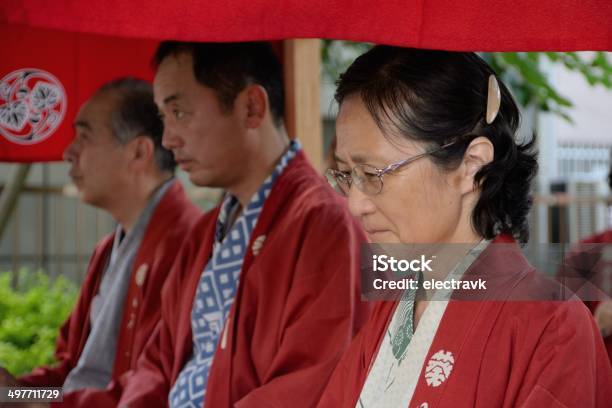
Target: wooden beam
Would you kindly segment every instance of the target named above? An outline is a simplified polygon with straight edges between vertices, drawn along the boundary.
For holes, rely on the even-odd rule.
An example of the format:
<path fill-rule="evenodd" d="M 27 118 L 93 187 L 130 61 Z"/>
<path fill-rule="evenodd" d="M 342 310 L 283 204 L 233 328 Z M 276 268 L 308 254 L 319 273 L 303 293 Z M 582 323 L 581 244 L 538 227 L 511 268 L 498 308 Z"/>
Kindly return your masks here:
<path fill-rule="evenodd" d="M 31 165 L 32 164 L 18 164 L 13 169 L 13 171 L 7 184 L 2 190 L 0 197 L 0 241 L 12 213 L 17 204 L 21 192 L 25 184 Z"/>
<path fill-rule="evenodd" d="M 297 39 L 295 40 L 285 40 L 283 46 L 285 85 L 285 111 L 287 132 L 290 138 L 299 137 L 306 154 L 317 170 L 322 171 L 324 162 L 323 153 L 322 123 L 320 109 L 321 40 L 315 39 Z"/>

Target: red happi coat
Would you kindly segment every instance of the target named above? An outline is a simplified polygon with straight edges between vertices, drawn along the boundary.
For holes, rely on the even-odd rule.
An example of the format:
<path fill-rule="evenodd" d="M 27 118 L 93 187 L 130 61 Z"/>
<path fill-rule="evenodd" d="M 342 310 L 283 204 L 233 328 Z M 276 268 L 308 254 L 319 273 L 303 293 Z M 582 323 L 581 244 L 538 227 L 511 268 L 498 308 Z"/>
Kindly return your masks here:
<path fill-rule="evenodd" d="M 206 407 L 311 407 L 315 406 L 336 364 L 358 330 L 367 319 L 370 304 L 361 301 L 358 281 L 360 244 L 365 240 L 362 230 L 348 212 L 345 201 L 332 191 L 323 178 L 309 164 L 303 153 L 299 152 L 277 179 L 265 203 L 251 237 L 243 263 L 236 295 L 225 328 L 221 334 L 209 375 L 206 393 Z M 87 401 L 87 407 L 128 406 L 132 408 L 167 407 L 169 390 L 192 355 L 193 346 L 191 324 L 192 304 L 201 275 L 211 255 L 218 209 L 204 215 L 194 228 L 183 246 L 163 291 L 162 319 L 135 370 L 122 378 L 106 391 Z M 118 404 L 115 398 L 120 394 L 121 398 Z"/>
<path fill-rule="evenodd" d="M 112 379 L 116 379 L 128 370 L 134 367 L 139 356 L 160 318 L 160 297 L 161 289 L 181 244 L 188 231 L 201 214 L 200 210 L 189 201 L 180 183 L 176 180 L 166 192 L 158 204 L 150 220 L 134 261 L 127 293 L 112 375 Z M 112 249 L 114 233 L 102 239 L 97 245 L 91 258 L 86 276 L 74 309 L 60 330 L 55 353 L 58 363 L 53 366 L 36 368 L 29 374 L 18 379 L 21 384 L 27 386 L 62 386 L 68 374 L 77 363 L 84 347 L 90 331 L 90 309 L 93 298 L 97 294 L 103 273 Z M 76 402 L 81 394 L 86 395 L 89 390 L 71 393 Z M 140 278 L 135 277 L 140 272 Z"/>
<path fill-rule="evenodd" d="M 612 401 L 612 369 L 607 360 L 601 337 L 587 308 L 577 299 L 564 301 L 511 301 L 495 296 L 493 300 L 478 301 L 450 300 L 421 368 L 416 387 L 409 408 L 461 407 L 605 407 Z M 353 342 L 336 369 L 319 403 L 318 408 L 334 408 L 355 407 L 386 330 L 395 310 L 396 302 L 379 302 L 367 324 Z M 530 266 L 515 243 L 510 255 L 507 251 L 485 251 L 465 274 L 471 277 L 483 277 L 489 274 L 514 275 L 515 286 L 510 290 L 520 292 L 518 299 L 535 288 L 543 293 L 554 285 L 543 278 Z M 426 377 L 428 364 L 439 352 L 452 354 L 454 360 L 451 371 L 442 382 L 429 384 Z M 486 252 L 488 257 L 487 262 L 478 262 Z M 499 237 L 495 242 L 507 241 L 507 237 Z"/>
<path fill-rule="evenodd" d="M 612 245 L 612 230 L 608 230 L 601 233 L 590 236 L 580 241 L 581 244 L 587 244 L 582 248 L 579 245 L 571 251 L 565 262 L 565 266 L 580 268 L 584 272 L 594 272 L 595 285 L 601 288 L 607 288 L 608 292 L 607 295 L 610 296 L 609 290 L 612 285 L 612 273 L 610 272 L 612 264 L 606 257 L 602 257 L 602 248 L 598 246 L 593 246 L 588 244 L 608 244 Z M 608 335 L 604 340 L 611 365 L 612 363 L 612 335 Z M 585 301 L 585 303 L 593 314 L 600 303 L 599 301 Z M 575 253 L 580 249 L 584 249 L 584 253 Z"/>

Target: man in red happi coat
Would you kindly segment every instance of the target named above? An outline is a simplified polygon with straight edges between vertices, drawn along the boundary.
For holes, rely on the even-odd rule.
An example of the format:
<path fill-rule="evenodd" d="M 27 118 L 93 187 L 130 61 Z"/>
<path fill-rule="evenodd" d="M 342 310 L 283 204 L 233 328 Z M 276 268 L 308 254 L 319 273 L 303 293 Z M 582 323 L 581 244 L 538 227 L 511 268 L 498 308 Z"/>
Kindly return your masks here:
<path fill-rule="evenodd" d="M 48 386 L 63 387 L 68 396 L 77 399 L 106 386 L 134 367 L 160 318 L 161 289 L 172 263 L 185 236 L 200 214 L 200 210 L 189 201 L 180 183 L 174 179 L 175 162 L 170 152 L 161 145 L 163 127 L 154 104 L 151 85 L 141 80 L 127 78 L 109 82 L 82 106 L 74 122 L 76 137 L 64 154 L 71 167 L 70 174 L 82 201 L 111 213 L 118 225 L 115 232 L 105 237 L 96 245 L 76 305 L 60 331 L 55 354 L 57 361 L 53 366 L 35 368 L 32 372 L 16 379 L 3 369 L 1 382 L 18 386 Z"/>
<path fill-rule="evenodd" d="M 220 187 L 228 192 L 221 205 L 202 217 L 186 239 L 162 294 L 162 319 L 134 372 L 87 402 L 87 406 L 165 407 L 169 406 L 244 407 L 314 407 L 342 353 L 367 317 L 369 306 L 360 300 L 358 280 L 360 244 L 364 241 L 364 233 L 349 214 L 344 200 L 337 196 L 307 160 L 297 140 L 289 141 L 283 125 L 283 95 L 282 68 L 268 43 L 209 44 L 162 42 L 155 59 L 158 67 L 154 84 L 156 101 L 164 120 L 164 144 L 196 185 Z"/>

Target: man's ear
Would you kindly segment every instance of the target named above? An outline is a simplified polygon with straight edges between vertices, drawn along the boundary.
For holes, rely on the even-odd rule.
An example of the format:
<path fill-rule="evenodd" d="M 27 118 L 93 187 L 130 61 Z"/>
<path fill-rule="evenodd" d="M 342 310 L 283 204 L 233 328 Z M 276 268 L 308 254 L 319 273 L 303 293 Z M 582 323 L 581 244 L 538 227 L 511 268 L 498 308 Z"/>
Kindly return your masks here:
<path fill-rule="evenodd" d="M 475 187 L 474 182 L 475 176 L 482 167 L 493 161 L 494 155 L 494 147 L 490 140 L 483 136 L 479 136 L 471 141 L 464 154 L 463 161 L 461 166 L 462 172 L 461 192 L 465 194 L 473 191 Z"/>
<path fill-rule="evenodd" d="M 131 163 L 134 169 L 143 169 L 149 166 L 151 162 L 154 158 L 154 152 L 155 148 L 153 140 L 149 137 L 144 135 L 140 135 L 142 136 L 138 136 L 129 142 L 129 144 Z"/>
<path fill-rule="evenodd" d="M 246 105 L 246 127 L 250 129 L 255 129 L 260 127 L 269 109 L 269 104 L 267 92 L 262 86 L 255 84 L 251 84 L 243 91 L 244 97 L 243 101 Z"/>

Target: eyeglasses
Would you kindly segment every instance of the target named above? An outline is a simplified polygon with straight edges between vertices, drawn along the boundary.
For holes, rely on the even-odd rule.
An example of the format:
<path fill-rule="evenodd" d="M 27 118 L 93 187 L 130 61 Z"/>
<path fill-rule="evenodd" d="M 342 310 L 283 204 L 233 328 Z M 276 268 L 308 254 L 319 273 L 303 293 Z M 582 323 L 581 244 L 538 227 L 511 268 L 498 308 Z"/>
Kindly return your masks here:
<path fill-rule="evenodd" d="M 326 177 L 331 186 L 337 191 L 344 195 L 348 195 L 353 181 L 359 190 L 368 195 L 373 196 L 378 194 L 382 191 L 383 185 L 383 175 L 397 170 L 424 157 L 442 150 L 452 145 L 455 142 L 451 142 L 436 148 L 431 149 L 417 155 L 389 165 L 382 169 L 366 164 L 360 164 L 352 168 L 350 172 L 342 171 L 334 169 L 328 169 L 326 172 Z"/>

